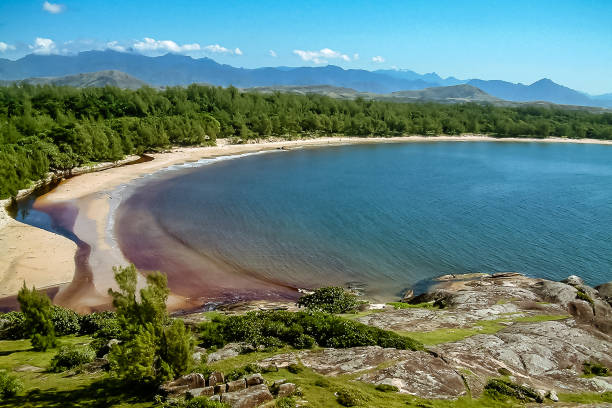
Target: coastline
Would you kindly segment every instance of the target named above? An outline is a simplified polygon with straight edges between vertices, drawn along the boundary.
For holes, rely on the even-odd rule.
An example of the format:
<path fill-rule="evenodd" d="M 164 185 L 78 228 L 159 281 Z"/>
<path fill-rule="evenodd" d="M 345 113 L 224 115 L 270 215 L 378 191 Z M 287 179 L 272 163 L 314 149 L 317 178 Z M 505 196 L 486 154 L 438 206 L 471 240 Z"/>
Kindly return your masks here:
<path fill-rule="evenodd" d="M 0 246 L 0 266 L 1 297 L 13 296 L 25 280 L 28 286 L 34 285 L 39 288 L 60 287 L 54 302 L 83 312 L 107 307 L 110 301 L 106 294 L 108 287 L 114 287 L 112 266 L 128 264 L 112 237 L 113 225 L 113 213 L 121 199 L 122 187 L 137 179 L 170 167 L 200 160 L 273 150 L 318 146 L 371 143 L 416 142 L 481 142 L 485 141 L 596 144 L 612 145 L 612 141 L 585 139 L 576 140 L 557 138 L 540 139 L 510 138 L 501 139 L 479 135 L 464 135 L 460 136 L 412 136 L 385 138 L 330 137 L 294 140 L 269 141 L 239 145 L 230 145 L 220 138 L 217 146 L 207 147 L 173 148 L 170 152 L 151 154 L 153 160 L 127 166 L 114 165 L 101 171 L 91 171 L 63 181 L 53 190 L 37 199 L 34 207 L 43 210 L 56 206 L 67 205 L 76 208 L 76 216 L 73 221 L 72 230 L 88 247 L 86 262 L 89 271 L 78 271 L 75 260 L 79 255 L 77 244 L 59 235 L 21 223 L 8 216 L 3 205 L 0 209 L 0 243 L 8 243 Z M 174 310 L 196 306 L 186 299 L 171 295 L 169 308 Z"/>

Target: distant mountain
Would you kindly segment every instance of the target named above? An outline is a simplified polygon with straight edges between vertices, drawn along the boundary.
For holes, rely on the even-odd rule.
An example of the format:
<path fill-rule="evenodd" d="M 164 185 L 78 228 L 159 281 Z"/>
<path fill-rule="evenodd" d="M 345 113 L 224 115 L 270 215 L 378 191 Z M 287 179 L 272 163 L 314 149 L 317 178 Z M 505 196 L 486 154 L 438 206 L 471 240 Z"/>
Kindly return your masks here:
<path fill-rule="evenodd" d="M 494 103 L 503 102 L 498 98 L 494 97 L 474 86 L 465 84 L 458 85 L 427 88 L 422 90 L 404 91 L 394 92 L 387 97 L 397 101 L 428 101 L 452 103 L 463 102 L 481 102 Z"/>
<path fill-rule="evenodd" d="M 0 81 L 0 83 L 7 85 L 15 82 L 26 83 L 34 85 L 47 85 L 68 86 L 84 88 L 87 87 L 96 87 L 113 86 L 125 89 L 137 89 L 148 84 L 140 80 L 122 72 L 113 70 L 104 71 L 57 77 L 51 77 L 29 78 L 17 81 Z"/>
<path fill-rule="evenodd" d="M 436 72 L 422 75 L 409 70 L 384 70 L 372 71 L 353 69 L 346 70 L 336 66 L 312 67 L 271 67 L 252 69 L 238 68 L 216 62 L 208 58 L 195 59 L 188 56 L 169 54 L 158 57 L 149 57 L 132 53 L 123 53 L 107 50 L 83 52 L 72 56 L 30 54 L 16 61 L 0 59 L 0 80 L 20 80 L 36 77 L 57 77 L 92 72 L 118 70 L 154 86 L 187 85 L 193 83 L 205 83 L 222 86 L 232 85 L 241 88 L 259 87 L 324 85 L 342 88 L 350 88 L 359 92 L 385 94 L 401 91 L 420 90 L 441 86 L 452 86 L 466 83 L 480 89 L 493 97 L 516 102 L 543 101 L 560 104 L 612 107 L 612 99 L 605 95 L 594 97 L 557 84 L 550 80 L 543 79 L 530 85 L 516 84 L 504 81 L 474 79 L 466 81 L 451 77 L 442 79 Z"/>
<path fill-rule="evenodd" d="M 377 70 L 373 72 L 384 74 L 392 77 L 410 80 L 421 80 L 434 85 L 443 86 L 451 86 L 456 85 L 463 84 L 467 82 L 467 80 L 460 80 L 454 77 L 442 78 L 438 74 L 434 72 L 425 74 L 419 74 L 411 70 L 403 69 L 396 70 Z"/>

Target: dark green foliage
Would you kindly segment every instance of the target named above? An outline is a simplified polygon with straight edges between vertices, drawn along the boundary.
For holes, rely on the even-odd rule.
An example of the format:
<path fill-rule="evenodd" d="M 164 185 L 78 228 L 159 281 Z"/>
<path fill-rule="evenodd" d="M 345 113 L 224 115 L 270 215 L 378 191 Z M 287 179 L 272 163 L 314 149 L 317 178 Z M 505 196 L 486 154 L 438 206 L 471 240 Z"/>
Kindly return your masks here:
<path fill-rule="evenodd" d="M 61 372 L 92 362 L 95 356 L 94 350 L 89 347 L 65 347 L 60 348 L 56 355 L 52 359 L 50 369 L 51 372 Z"/>
<path fill-rule="evenodd" d="M 230 407 L 226 404 L 220 402 L 212 401 L 209 397 L 201 396 L 185 400 L 186 399 L 171 399 L 158 405 L 162 408 L 228 408 Z"/>
<path fill-rule="evenodd" d="M 24 281 L 24 286 L 20 290 L 17 297 L 24 319 L 23 327 L 27 336 L 31 336 L 31 342 L 34 349 L 38 351 L 43 351 L 56 346 L 56 341 L 55 332 L 52 321 L 52 309 L 50 300 L 46 294 L 40 293 L 33 288 L 30 290 L 26 287 Z"/>
<path fill-rule="evenodd" d="M 88 314 L 82 316 L 80 320 L 80 334 L 85 335 L 90 335 L 99 332 L 107 332 L 118 331 L 118 327 L 116 317 L 116 313 L 111 311 L 104 311 L 102 312 L 95 312 Z"/>
<path fill-rule="evenodd" d="M 22 388 L 22 384 L 20 380 L 16 377 L 8 373 L 4 370 L 0 370 L 0 401 L 6 398 L 9 398 L 17 394 Z"/>
<path fill-rule="evenodd" d="M 386 384 L 379 384 L 374 388 L 377 390 L 383 392 L 399 392 L 399 391 L 398 387 L 392 385 Z"/>
<path fill-rule="evenodd" d="M 297 303 L 299 307 L 305 307 L 311 310 L 317 311 L 321 311 L 329 313 L 345 313 L 355 310 L 359 305 L 356 296 L 347 292 L 347 291 L 340 287 L 324 287 L 315 290 L 314 293 L 305 295 L 300 298 Z"/>
<path fill-rule="evenodd" d="M 137 296 L 136 286 L 138 273 L 133 265 L 122 268 L 114 268 L 115 276 L 120 291 L 109 290 L 116 311 L 119 328 L 118 343 L 110 349 L 109 360 L 112 374 L 122 380 L 144 384 L 157 384 L 185 373 L 190 367 L 194 344 L 192 337 L 181 320 L 176 319 L 170 322 L 166 309 L 166 302 L 169 292 L 165 275 L 154 273 L 147 276 L 147 286 L 139 291 Z"/>
<path fill-rule="evenodd" d="M 59 336 L 74 334 L 78 334 L 81 330 L 80 323 L 81 318 L 77 313 L 69 309 L 54 305 L 51 310 L 51 318 L 55 331 L 55 333 Z"/>
<path fill-rule="evenodd" d="M 367 397 L 361 393 L 356 390 L 344 389 L 340 389 L 337 393 L 336 397 L 339 404 L 346 407 L 351 407 L 355 406 L 360 405 L 367 401 Z"/>
<path fill-rule="evenodd" d="M 315 386 L 323 388 L 328 388 L 331 386 L 330 382 L 326 379 L 322 378 L 318 378 L 314 383 Z"/>
<path fill-rule="evenodd" d="M 484 386 L 485 393 L 490 397 L 497 400 L 506 400 L 509 398 L 513 398 L 523 402 L 536 402 L 540 403 L 543 402 L 543 398 L 532 389 L 528 387 L 522 386 L 505 379 L 492 379 Z"/>
<path fill-rule="evenodd" d="M 283 397 L 276 400 L 275 405 L 276 408 L 294 408 L 297 406 L 295 400 L 291 397 Z"/>
<path fill-rule="evenodd" d="M 321 312 L 305 312 L 265 311 L 263 312 L 250 312 L 244 315 L 219 317 L 211 322 L 202 323 L 199 328 L 200 340 L 203 347 L 214 345 L 221 346 L 229 342 L 239 341 L 248 343 L 254 347 L 264 347 L 290 345 L 303 345 L 304 335 L 312 337 L 317 344 L 323 347 L 345 348 L 349 347 L 378 345 L 382 347 L 417 350 L 423 349 L 422 344 L 410 338 L 344 318 Z"/>
<path fill-rule="evenodd" d="M 173 87 L 157 90 L 146 87 L 136 90 L 121 90 L 113 87 L 80 89 L 67 87 L 18 85 L 0 88 L 0 198 L 14 196 L 17 190 L 42 177 L 49 171 L 66 170 L 91 162 L 114 161 L 125 155 L 159 149 L 172 145 L 213 145 L 219 136 L 237 142 L 269 136 L 286 137 L 328 135 L 372 136 L 423 135 L 481 133 L 502 137 L 554 137 L 612 139 L 612 114 L 563 109 L 555 107 L 494 107 L 489 105 L 465 104 L 448 105 L 336 99 L 314 94 L 302 95 L 283 93 L 261 94 L 253 92 L 241 93 L 237 89 L 191 85 L 185 88 Z"/>
<path fill-rule="evenodd" d="M 298 374 L 303 371 L 303 367 L 297 364 L 290 364 L 287 368 L 288 371 L 293 374 Z"/>
<path fill-rule="evenodd" d="M 607 367 L 595 362 L 584 362 L 583 367 L 583 373 L 587 376 L 610 376 L 610 371 Z"/>
<path fill-rule="evenodd" d="M 15 311 L 11 311 L 0 315 L 0 340 L 12 340 L 26 338 L 27 336 L 26 332 L 28 332 L 24 326 L 25 318 L 24 313 Z"/>
<path fill-rule="evenodd" d="M 235 369 L 225 375 L 225 379 L 228 381 L 232 381 L 240 379 L 250 374 L 257 373 L 261 371 L 258 366 L 253 364 L 249 364 L 243 367 Z"/>

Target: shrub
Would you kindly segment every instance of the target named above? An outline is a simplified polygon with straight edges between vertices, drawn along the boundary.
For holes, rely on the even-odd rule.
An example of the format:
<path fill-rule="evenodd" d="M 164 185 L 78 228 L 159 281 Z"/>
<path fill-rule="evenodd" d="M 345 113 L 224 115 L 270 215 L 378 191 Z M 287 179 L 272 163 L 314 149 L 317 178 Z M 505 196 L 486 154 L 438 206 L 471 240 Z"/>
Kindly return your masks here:
<path fill-rule="evenodd" d="M 324 287 L 316 290 L 311 294 L 303 295 L 297 302 L 298 306 L 307 308 L 316 311 L 321 311 L 329 313 L 344 313 L 352 311 L 358 308 L 359 304 L 355 295 L 349 293 L 341 287 Z"/>
<path fill-rule="evenodd" d="M 89 346 L 83 347 L 63 346 L 55 355 L 51 361 L 50 372 L 62 372 L 88 363 L 94 360 L 95 354 Z"/>
<path fill-rule="evenodd" d="M 11 311 L 0 315 L 0 340 L 14 340 L 26 338 L 28 337 L 27 333 L 28 331 L 24 325 L 25 321 L 25 317 L 23 313 L 15 311 Z"/>
<path fill-rule="evenodd" d="M 23 324 L 27 334 L 31 336 L 31 343 L 34 349 L 38 351 L 44 351 L 56 345 L 56 341 L 55 332 L 51 316 L 51 304 L 50 300 L 46 294 L 40 293 L 33 288 L 30 290 L 26 287 L 24 281 L 24 286 L 20 290 L 17 297 L 25 319 Z"/>
<path fill-rule="evenodd" d="M 315 312 L 262 311 L 264 312 L 250 312 L 244 315 L 230 316 L 215 322 L 203 323 L 200 327 L 200 339 L 203 346 L 208 346 L 212 343 L 245 342 L 256 348 L 263 346 L 268 348 L 272 346 L 279 347 L 285 345 L 292 345 L 297 348 L 312 347 L 316 343 L 324 347 L 344 348 L 362 346 L 371 346 L 376 345 L 389 348 L 419 350 L 423 349 L 422 344 L 408 337 L 401 336 L 396 333 L 365 325 L 361 323 L 326 313 Z"/>
<path fill-rule="evenodd" d="M 336 397 L 339 404 L 347 407 L 351 407 L 355 406 L 360 405 L 367 401 L 367 398 L 363 394 L 356 390 L 342 389 L 337 392 Z"/>
<path fill-rule="evenodd" d="M 323 378 L 318 378 L 314 383 L 315 386 L 323 388 L 329 388 L 331 384 L 328 380 Z"/>
<path fill-rule="evenodd" d="M 115 337 L 118 336 L 119 330 L 119 326 L 116 317 L 116 313 L 111 311 L 105 311 L 101 312 L 95 312 L 88 314 L 82 316 L 80 322 L 80 334 L 85 335 L 91 335 L 100 332 L 115 332 L 117 333 Z"/>
<path fill-rule="evenodd" d="M 576 298 L 582 300 L 586 301 L 592 305 L 593 307 L 594 303 L 591 297 L 581 288 L 575 288 L 577 289 Z"/>
<path fill-rule="evenodd" d="M 506 368 L 502 367 L 497 370 L 500 375 L 504 376 L 508 376 L 512 375 L 511 371 Z"/>
<path fill-rule="evenodd" d="M 583 373 L 588 376 L 608 376 L 610 375 L 609 370 L 608 368 L 598 363 L 592 362 L 584 362 L 583 367 Z"/>
<path fill-rule="evenodd" d="M 59 336 L 74 334 L 78 334 L 81 328 L 80 325 L 80 316 L 75 312 L 69 309 L 53 305 L 51 311 L 51 318 L 55 331 L 55 333 Z"/>
<path fill-rule="evenodd" d="M 508 398 L 513 398 L 525 402 L 536 402 L 540 403 L 544 400 L 536 391 L 529 387 L 518 385 L 508 380 L 500 379 L 492 379 L 484 386 L 485 393 L 490 397 L 497 400 L 505 400 Z"/>
<path fill-rule="evenodd" d="M 208 397 L 195 397 L 185 402 L 184 408 L 224 408 L 228 407 L 227 405 L 217 401 L 213 401 Z"/>
<path fill-rule="evenodd" d="M 14 397 L 22 388 L 22 384 L 20 380 L 16 377 L 7 373 L 5 370 L 0 370 L 0 401 L 6 398 Z"/>
<path fill-rule="evenodd" d="M 379 384 L 374 388 L 378 391 L 385 392 L 399 392 L 399 391 L 398 387 L 392 385 L 386 384 Z"/>
<path fill-rule="evenodd" d="M 282 397 L 275 402 L 275 407 L 278 408 L 294 408 L 297 406 L 295 400 L 291 397 Z"/>
<path fill-rule="evenodd" d="M 291 373 L 293 374 L 297 374 L 303 371 L 303 369 L 300 365 L 296 364 L 291 364 L 287 366 L 287 370 Z"/>

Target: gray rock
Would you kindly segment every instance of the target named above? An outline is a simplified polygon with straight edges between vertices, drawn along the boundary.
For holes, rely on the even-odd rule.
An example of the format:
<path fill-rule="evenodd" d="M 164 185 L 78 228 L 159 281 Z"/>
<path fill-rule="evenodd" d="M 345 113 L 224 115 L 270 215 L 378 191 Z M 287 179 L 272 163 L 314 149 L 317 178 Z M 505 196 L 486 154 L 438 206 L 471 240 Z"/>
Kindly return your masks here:
<path fill-rule="evenodd" d="M 214 387 L 204 387 L 192 389 L 188 391 L 186 393 L 192 397 L 205 396 L 210 396 L 214 395 Z"/>
<path fill-rule="evenodd" d="M 599 292 L 599 295 L 603 298 L 612 298 L 612 282 L 602 284 L 594 288 Z"/>
<path fill-rule="evenodd" d="M 273 400 L 273 396 L 264 384 L 259 384 L 236 392 L 226 393 L 221 396 L 221 402 L 228 404 L 233 408 L 253 408 L 261 405 L 269 401 Z"/>
<path fill-rule="evenodd" d="M 207 363 L 210 363 L 219 361 L 237 356 L 241 353 L 244 348 L 244 345 L 240 343 L 229 343 L 222 348 L 207 355 Z"/>
<path fill-rule="evenodd" d="M 561 281 L 564 283 L 574 286 L 580 286 L 584 285 L 584 283 L 583 279 L 575 275 L 571 275 Z"/>
<path fill-rule="evenodd" d="M 206 386 L 206 382 L 202 374 L 196 373 L 191 373 L 178 378 L 178 379 L 165 384 L 165 388 L 169 390 L 177 390 L 183 387 L 186 387 L 186 390 L 189 389 L 201 388 Z"/>
<path fill-rule="evenodd" d="M 559 400 L 559 399 L 555 390 L 551 390 L 548 394 L 547 397 L 554 402 L 560 401 Z"/>
<path fill-rule="evenodd" d="M 222 383 L 214 386 L 214 394 L 222 394 L 226 392 L 227 392 L 227 385 L 226 383 Z"/>
<path fill-rule="evenodd" d="M 248 375 L 245 379 L 247 387 L 251 387 L 257 385 L 264 384 L 265 381 L 262 375 L 258 373 Z"/>
<path fill-rule="evenodd" d="M 216 371 L 212 373 L 211 373 L 208 379 L 207 384 L 209 386 L 216 386 L 216 385 L 224 382 L 224 377 L 223 373 Z"/>
<path fill-rule="evenodd" d="M 564 307 L 567 307 L 570 302 L 576 299 L 577 290 L 572 286 L 564 283 L 542 280 L 533 285 L 534 292 L 540 295 L 544 300 L 560 304 Z"/>
<path fill-rule="evenodd" d="M 283 383 L 278 386 L 278 392 L 277 397 L 280 398 L 289 396 L 293 395 L 296 391 L 297 390 L 297 386 L 295 384 L 291 383 Z"/>
<path fill-rule="evenodd" d="M 228 382 L 227 385 L 227 392 L 233 392 L 241 390 L 247 388 L 246 380 L 244 379 L 245 378 L 237 380 Z"/>

